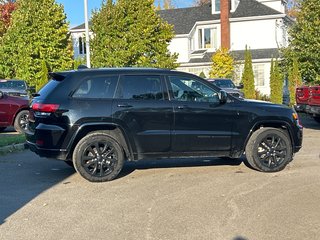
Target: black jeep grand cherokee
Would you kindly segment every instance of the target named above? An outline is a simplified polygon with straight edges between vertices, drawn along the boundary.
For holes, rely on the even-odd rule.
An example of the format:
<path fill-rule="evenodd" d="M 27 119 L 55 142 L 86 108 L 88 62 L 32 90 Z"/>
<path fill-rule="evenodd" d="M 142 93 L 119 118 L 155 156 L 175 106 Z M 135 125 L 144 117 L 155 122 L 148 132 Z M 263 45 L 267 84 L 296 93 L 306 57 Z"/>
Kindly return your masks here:
<path fill-rule="evenodd" d="M 31 106 L 29 129 L 27 133 L 27 139 L 30 149 L 42 157 L 57 158 L 74 165 L 75 169 L 86 179 L 93 182 L 107 181 L 116 178 L 123 166 L 125 160 L 133 161 L 145 158 L 174 157 L 204 157 L 209 156 L 239 158 L 245 152 L 248 163 L 254 168 L 264 172 L 273 172 L 282 170 L 293 159 L 293 154 L 301 149 L 302 139 L 302 128 L 295 112 L 290 108 L 265 102 L 243 100 L 233 97 L 199 77 L 189 74 L 175 71 L 156 69 L 123 68 L 115 69 L 89 69 L 51 74 L 52 79 L 37 95 L 33 100 Z"/>

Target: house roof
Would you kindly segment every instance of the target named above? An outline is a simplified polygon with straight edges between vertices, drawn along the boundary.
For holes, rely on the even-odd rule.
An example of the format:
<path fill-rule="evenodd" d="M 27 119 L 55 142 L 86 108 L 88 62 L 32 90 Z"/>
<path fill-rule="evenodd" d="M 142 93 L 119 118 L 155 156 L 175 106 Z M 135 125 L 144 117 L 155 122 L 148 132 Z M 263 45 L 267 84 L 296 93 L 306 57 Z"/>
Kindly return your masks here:
<path fill-rule="evenodd" d="M 173 25 L 174 27 L 175 34 L 188 34 L 191 30 L 196 22 L 202 21 L 219 20 L 220 18 L 220 14 L 212 14 L 211 4 L 207 4 L 202 6 L 197 7 L 163 10 L 159 11 L 160 16 L 168 22 L 168 23 Z M 254 17 L 255 16 L 264 16 L 282 14 L 282 13 L 271 8 L 255 0 L 241 0 L 235 12 L 230 13 L 230 18 Z"/>
<path fill-rule="evenodd" d="M 278 58 L 280 57 L 280 53 L 278 49 L 274 48 L 276 49 L 254 49 L 250 50 L 252 57 L 253 60 L 258 59 L 265 59 Z M 215 53 L 213 52 L 208 52 L 204 54 L 203 58 L 191 58 L 189 62 L 187 63 L 207 63 L 212 62 L 212 55 Z M 245 50 L 239 50 L 235 51 L 231 51 L 231 55 L 233 56 L 235 60 L 244 60 L 244 58 Z"/>
<path fill-rule="evenodd" d="M 220 14 L 212 14 L 211 4 L 206 4 L 201 6 L 185 8 L 181 8 L 164 10 L 159 11 L 160 16 L 170 24 L 172 24 L 174 27 L 175 34 L 189 34 L 196 22 L 202 21 L 219 20 L 220 18 Z M 241 0 L 235 12 L 231 13 L 230 18 L 252 17 L 257 16 L 262 16 L 283 14 L 255 0 Z M 85 24 L 82 24 L 71 29 L 71 30 L 80 30 L 85 28 Z"/>

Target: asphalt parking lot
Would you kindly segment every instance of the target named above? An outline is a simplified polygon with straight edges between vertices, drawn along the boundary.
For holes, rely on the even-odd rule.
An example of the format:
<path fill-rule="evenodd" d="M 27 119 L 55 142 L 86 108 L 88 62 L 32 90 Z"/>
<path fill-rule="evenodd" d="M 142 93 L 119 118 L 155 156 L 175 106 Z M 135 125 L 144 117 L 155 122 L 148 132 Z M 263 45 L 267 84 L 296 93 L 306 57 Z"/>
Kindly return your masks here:
<path fill-rule="evenodd" d="M 112 182 L 97 184 L 90 183 L 81 178 L 74 170 L 63 162 L 38 158 L 35 154 L 28 151 L 0 156 L 0 240 L 35 239 L 78 239 L 108 239 L 112 240 L 135 239 L 228 239 L 232 240 L 295 239 L 320 239 L 320 125 L 309 118 L 303 118 L 305 127 L 303 148 L 295 157 L 294 161 L 282 172 L 267 174 L 248 169 L 241 161 L 226 161 L 218 158 L 206 159 L 185 159 L 146 161 L 127 164 L 120 177 Z"/>

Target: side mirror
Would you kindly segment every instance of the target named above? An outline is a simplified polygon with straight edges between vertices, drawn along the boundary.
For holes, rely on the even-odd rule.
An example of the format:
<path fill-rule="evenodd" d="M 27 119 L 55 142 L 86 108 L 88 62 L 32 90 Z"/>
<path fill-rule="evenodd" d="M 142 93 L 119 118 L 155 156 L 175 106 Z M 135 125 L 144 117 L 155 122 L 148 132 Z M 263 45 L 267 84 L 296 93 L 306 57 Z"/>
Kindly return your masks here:
<path fill-rule="evenodd" d="M 244 86 L 241 82 L 237 87 L 237 89 L 243 89 L 244 87 Z"/>
<path fill-rule="evenodd" d="M 1 100 L 4 96 L 4 94 L 1 90 L 0 92 L 0 98 Z"/>
<path fill-rule="evenodd" d="M 228 96 L 226 92 L 227 91 L 221 90 L 220 89 L 219 95 L 219 99 L 221 104 L 225 104 L 227 102 Z"/>

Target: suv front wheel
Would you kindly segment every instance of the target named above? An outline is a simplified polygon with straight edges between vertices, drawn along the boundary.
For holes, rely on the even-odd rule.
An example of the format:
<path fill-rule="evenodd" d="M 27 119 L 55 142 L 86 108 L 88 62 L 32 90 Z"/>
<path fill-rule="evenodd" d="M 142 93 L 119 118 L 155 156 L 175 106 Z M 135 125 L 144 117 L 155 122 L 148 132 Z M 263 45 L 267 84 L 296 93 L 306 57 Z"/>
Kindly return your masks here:
<path fill-rule="evenodd" d="M 259 171 L 266 172 L 275 172 L 283 170 L 290 161 L 292 160 L 293 154 L 292 146 L 290 138 L 286 132 L 280 129 L 272 128 L 261 128 L 253 133 L 248 142 L 245 151 L 247 160 L 251 167 Z"/>
<path fill-rule="evenodd" d="M 106 133 L 100 131 L 90 133 L 81 139 L 74 150 L 73 157 L 73 163 L 76 170 L 79 174 L 87 180 L 93 182 L 103 182 L 112 180 L 116 178 L 122 169 L 124 162 L 124 154 L 122 149 L 118 142 Z"/>

